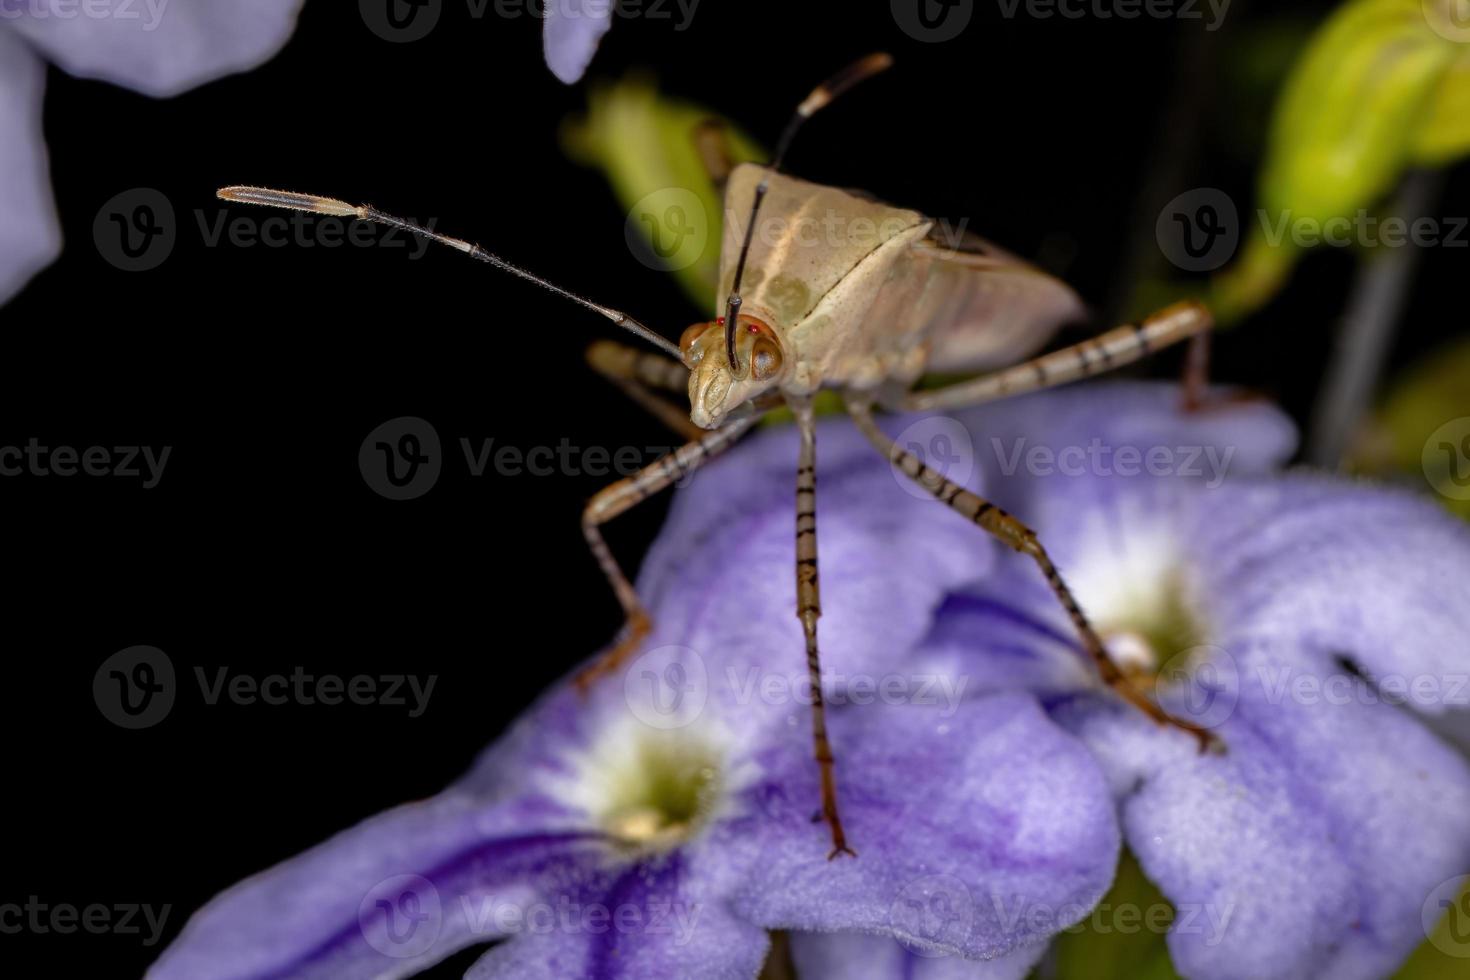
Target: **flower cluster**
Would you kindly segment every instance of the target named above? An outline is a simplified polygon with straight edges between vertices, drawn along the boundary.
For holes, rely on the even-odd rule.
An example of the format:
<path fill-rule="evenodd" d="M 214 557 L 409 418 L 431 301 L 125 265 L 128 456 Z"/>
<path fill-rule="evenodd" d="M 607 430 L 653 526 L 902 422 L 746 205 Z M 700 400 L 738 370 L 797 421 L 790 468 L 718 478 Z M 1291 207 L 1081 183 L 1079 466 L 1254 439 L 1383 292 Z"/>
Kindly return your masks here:
<path fill-rule="evenodd" d="M 1225 749 L 1202 754 L 1189 734 L 1159 726 L 1100 687 L 1039 575 L 937 503 L 919 496 L 841 419 L 819 429 L 825 654 L 843 819 L 858 857 L 828 861 L 802 685 L 801 631 L 793 614 L 790 492 L 795 433 L 771 428 L 707 468 L 679 495 L 639 585 L 658 625 L 635 663 L 582 698 L 568 683 L 549 692 L 460 781 L 437 797 L 380 815 L 222 894 L 197 914 L 148 975 L 156 979 L 409 976 L 468 946 L 492 942 L 469 977 L 755 978 L 780 931 L 799 977 L 1025 977 L 1055 934 L 1086 917 L 1110 887 L 1124 842 L 1177 910 L 1168 945 L 1178 969 L 1190 977 L 1372 977 L 1388 973 L 1422 939 L 1421 908 L 1438 886 L 1470 867 L 1470 766 L 1418 720 L 1467 708 L 1454 679 L 1470 672 L 1470 534 L 1429 505 L 1406 495 L 1317 476 L 1271 474 L 1293 448 L 1292 428 L 1272 407 L 1245 401 L 1185 414 L 1169 386 L 1111 385 L 1038 395 L 963 414 L 945 451 L 970 469 L 970 482 L 1038 529 L 1119 663 L 1173 714 L 1215 731 Z M 1218 483 L 1183 472 L 1009 473 L 1003 447 L 1020 438 L 1067 446 L 1232 450 L 1230 477 Z M 919 447 L 932 420 L 891 419 Z"/>

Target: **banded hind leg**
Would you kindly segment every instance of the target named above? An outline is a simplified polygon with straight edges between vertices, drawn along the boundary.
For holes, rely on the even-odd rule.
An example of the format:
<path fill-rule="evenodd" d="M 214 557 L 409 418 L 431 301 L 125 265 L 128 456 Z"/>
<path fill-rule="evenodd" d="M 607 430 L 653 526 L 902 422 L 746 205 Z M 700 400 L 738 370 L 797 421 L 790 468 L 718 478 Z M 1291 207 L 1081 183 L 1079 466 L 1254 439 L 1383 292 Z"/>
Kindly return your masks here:
<path fill-rule="evenodd" d="M 1039 567 L 1050 589 L 1061 603 L 1078 634 L 1102 681 L 1124 699 L 1161 724 L 1174 726 L 1195 736 L 1203 749 L 1209 745 L 1212 737 L 1205 729 L 1175 718 L 1166 713 L 1128 678 L 1114 662 L 1034 531 L 1018 519 L 924 464 L 918 456 L 902 448 L 877 427 L 867 403 L 849 399 L 848 411 L 865 437 L 905 475 L 949 507 L 1017 552 L 1031 557 Z"/>
<path fill-rule="evenodd" d="M 634 474 L 606 487 L 590 500 L 582 516 L 583 534 L 591 551 L 608 580 L 625 615 L 625 630 L 616 644 L 576 677 L 576 683 L 583 691 L 599 678 L 621 666 L 634 651 L 652 628 L 652 623 L 636 592 L 607 545 L 600 529 L 602 525 L 690 473 L 737 441 L 757 420 L 759 416 L 750 416 L 733 422 L 718 430 L 703 432 L 702 438 L 688 443 Z"/>
<path fill-rule="evenodd" d="M 819 769 L 822 815 L 831 830 L 832 848 L 828 856 L 829 861 L 842 854 L 857 856 L 847 844 L 837 804 L 834 756 L 827 733 L 825 704 L 822 692 L 817 623 L 821 613 L 817 543 L 815 421 L 812 398 L 789 397 L 786 402 L 793 412 L 798 429 L 800 444 L 797 472 L 795 537 L 797 614 L 803 627 L 811 700 L 814 753 Z"/>
<path fill-rule="evenodd" d="M 1118 327 L 1090 339 L 1009 368 L 933 390 L 908 393 L 898 404 L 905 412 L 952 409 L 981 404 L 1017 394 L 1044 389 L 1098 375 L 1136 361 L 1163 348 L 1188 339 L 1194 339 L 1186 383 L 1186 408 L 1199 400 L 1206 350 L 1203 339 L 1213 325 L 1213 317 L 1202 304 L 1184 301 L 1161 310 L 1140 323 Z"/>

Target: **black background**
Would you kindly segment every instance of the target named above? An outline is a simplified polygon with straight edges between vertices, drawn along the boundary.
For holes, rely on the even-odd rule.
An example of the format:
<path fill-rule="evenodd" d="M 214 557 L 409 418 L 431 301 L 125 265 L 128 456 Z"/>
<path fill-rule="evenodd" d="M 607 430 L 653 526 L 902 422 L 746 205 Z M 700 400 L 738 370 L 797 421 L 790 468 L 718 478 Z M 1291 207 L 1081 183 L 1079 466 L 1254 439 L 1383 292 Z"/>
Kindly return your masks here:
<path fill-rule="evenodd" d="M 172 905 L 165 942 L 212 893 L 380 809 L 439 790 L 545 685 L 609 639 L 620 617 L 577 531 L 581 504 L 605 481 L 587 476 L 469 477 L 457 441 L 612 448 L 668 445 L 671 437 L 583 367 L 585 342 L 609 331 L 601 320 L 443 249 L 409 262 L 404 249 L 208 246 L 198 224 L 219 217 L 214 188 L 238 182 L 312 190 L 428 219 L 658 326 L 670 337 L 704 316 L 668 277 L 641 266 L 624 242 L 623 212 L 600 175 L 564 159 L 556 133 L 586 93 L 557 83 L 540 61 L 539 21 L 471 18 L 464 3 L 447 0 L 439 28 L 417 43 L 389 44 L 366 29 L 356 4 L 312 1 L 285 52 L 262 68 L 163 102 L 51 71 L 45 121 L 67 251 L 4 311 L 1 444 L 172 446 L 159 487 L 119 479 L 17 477 L 0 480 L 7 573 L 4 731 L 10 830 L 1 901 Z M 1200 93 L 1201 139 L 1178 187 L 1149 189 L 1159 201 L 1204 184 L 1250 201 L 1251 161 L 1267 103 L 1227 95 L 1221 63 L 1267 19 L 1237 0 L 1218 38 L 1201 39 L 1202 22 L 1002 17 L 998 3 L 979 3 L 964 35 L 941 45 L 915 42 L 898 28 L 887 3 L 702 2 L 685 32 L 671 19 L 619 20 L 593 66 L 594 77 L 648 65 L 671 90 L 735 118 L 768 144 L 811 84 L 861 53 L 887 48 L 899 66 L 814 121 L 789 159 L 793 172 L 940 215 L 970 218 L 973 230 L 1054 268 L 1100 306 L 1114 296 L 1130 241 L 1154 221 L 1139 199 L 1180 62 L 1219 58 Z M 1219 375 L 1277 396 L 1300 418 L 1309 407 L 1353 262 L 1343 253 L 1314 256 L 1271 310 L 1219 343 Z M 193 669 L 287 674 L 298 665 L 313 673 L 438 675 L 427 713 L 412 720 L 404 708 L 203 704 Z M 371 492 L 357 470 L 358 445 L 377 424 L 407 414 L 432 421 L 445 445 L 445 473 L 425 498 L 393 503 Z M 127 732 L 104 719 L 90 693 L 94 671 L 110 653 L 137 643 L 161 647 L 180 673 L 180 701 L 156 728 Z M 111 266 L 93 241 L 93 220 L 111 197 L 140 186 L 162 191 L 178 214 L 177 246 L 159 269 L 129 274 Z M 1464 253 L 1431 251 L 1393 356 L 1400 363 L 1458 327 L 1449 300 Z M 136 975 L 158 954 L 130 936 L 5 936 L 45 956 L 58 976 L 94 962 L 111 975 Z M 619 521 L 609 537 L 631 566 L 659 525 L 662 501 Z M 1470 214 L 1463 170 L 1442 203 L 1443 214 Z M 1271 4 L 1273 20 L 1319 16 L 1322 6 Z"/>

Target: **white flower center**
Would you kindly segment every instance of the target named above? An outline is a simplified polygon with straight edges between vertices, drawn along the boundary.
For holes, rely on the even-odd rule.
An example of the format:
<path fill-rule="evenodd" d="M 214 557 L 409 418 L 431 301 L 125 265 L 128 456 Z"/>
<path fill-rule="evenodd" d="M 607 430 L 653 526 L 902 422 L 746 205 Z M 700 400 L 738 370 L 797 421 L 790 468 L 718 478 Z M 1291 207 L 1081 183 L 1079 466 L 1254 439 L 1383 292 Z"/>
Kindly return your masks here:
<path fill-rule="evenodd" d="M 1195 651 L 1209 643 L 1212 632 L 1189 559 L 1163 522 L 1139 514 L 1140 519 L 1126 521 L 1127 535 L 1120 530 L 1117 518 L 1089 529 L 1087 542 L 1070 580 L 1084 610 L 1092 620 L 1115 663 L 1129 676 L 1152 679 L 1167 667 L 1171 676 L 1177 668 L 1189 669 Z"/>
<path fill-rule="evenodd" d="M 723 747 L 729 740 L 718 738 L 711 726 L 699 725 L 667 730 L 654 729 L 629 716 L 607 726 L 593 745 L 572 755 L 568 772 L 555 780 L 555 795 L 581 810 L 619 845 L 639 854 L 668 851 L 690 840 L 731 805 L 732 787 L 740 779 Z"/>

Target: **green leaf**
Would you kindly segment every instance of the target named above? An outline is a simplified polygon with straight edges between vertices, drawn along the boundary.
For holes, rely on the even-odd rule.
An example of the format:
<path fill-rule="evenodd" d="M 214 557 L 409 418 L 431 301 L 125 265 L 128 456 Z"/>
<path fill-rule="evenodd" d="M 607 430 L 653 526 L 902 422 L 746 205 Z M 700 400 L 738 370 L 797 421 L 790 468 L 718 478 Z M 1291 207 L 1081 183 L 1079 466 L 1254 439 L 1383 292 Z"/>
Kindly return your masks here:
<path fill-rule="evenodd" d="M 1306 230 L 1315 238 L 1330 221 L 1352 220 L 1387 197 L 1410 165 L 1443 164 L 1470 150 L 1470 44 L 1436 29 L 1429 12 L 1433 4 L 1459 0 L 1348 0 L 1313 36 L 1285 81 L 1275 109 L 1267 151 L 1258 182 L 1259 213 L 1251 225 L 1241 259 L 1218 275 L 1211 288 L 1225 323 L 1251 312 L 1267 302 L 1287 279 L 1302 250 L 1295 233 Z"/>
<path fill-rule="evenodd" d="M 620 206 L 629 214 L 630 236 L 643 246 L 638 255 L 648 264 L 671 271 L 701 311 L 714 310 L 723 218 L 722 200 L 708 174 L 693 138 L 697 125 L 721 118 L 699 105 L 662 96 L 650 77 L 634 74 L 614 83 L 592 87 L 586 117 L 567 121 L 563 129 L 563 144 L 570 157 L 606 173 Z M 764 159 L 765 155 L 759 146 L 727 122 L 729 156 L 736 162 Z"/>
<path fill-rule="evenodd" d="M 1454 495 L 1433 492 L 1433 487 L 1448 487 L 1449 459 L 1432 451 L 1425 453 L 1432 436 L 1457 420 L 1470 419 L 1470 340 L 1460 340 L 1431 354 L 1392 380 L 1382 406 L 1353 452 L 1351 462 L 1357 471 L 1380 474 L 1396 472 L 1408 477 L 1411 483 L 1424 488 L 1451 510 L 1470 520 L 1470 500 L 1456 490 Z"/>
<path fill-rule="evenodd" d="M 1416 132 L 1411 152 L 1413 162 L 1427 166 L 1440 166 L 1448 164 L 1470 152 L 1470 39 L 1463 45 L 1464 53 L 1448 70 L 1435 92 L 1424 121 Z"/>
<path fill-rule="evenodd" d="M 1170 960 L 1165 941 L 1166 933 L 1174 918 L 1174 909 L 1146 876 L 1131 853 L 1125 850 L 1112 888 L 1086 920 L 1058 934 L 1051 952 L 1051 968 L 1042 975 L 1051 980 L 1180 980 Z"/>
<path fill-rule="evenodd" d="M 1436 89 L 1461 51 L 1430 28 L 1419 0 L 1349 0 L 1317 33 L 1288 79 L 1276 111 L 1268 157 L 1261 176 L 1261 203 L 1272 214 L 1290 210 L 1294 216 L 1322 221 L 1369 206 L 1393 187 L 1410 156 L 1410 149 L 1434 99 Z"/>

